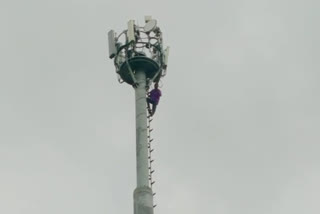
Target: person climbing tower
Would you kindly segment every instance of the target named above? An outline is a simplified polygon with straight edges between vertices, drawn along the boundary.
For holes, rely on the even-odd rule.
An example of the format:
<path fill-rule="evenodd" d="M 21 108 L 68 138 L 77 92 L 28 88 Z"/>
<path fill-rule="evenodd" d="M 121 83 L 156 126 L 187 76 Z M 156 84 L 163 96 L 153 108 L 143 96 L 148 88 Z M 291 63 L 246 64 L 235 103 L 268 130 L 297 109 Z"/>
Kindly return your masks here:
<path fill-rule="evenodd" d="M 154 89 L 149 92 L 151 93 L 148 93 L 147 101 L 148 109 L 150 116 L 153 116 L 156 110 L 156 108 L 159 102 L 160 98 L 161 95 L 162 97 L 162 94 L 159 88 L 158 89 L 159 85 L 158 87 L 158 81 L 156 84 L 155 82 Z M 152 104 L 152 108 L 150 108 L 150 103 Z"/>

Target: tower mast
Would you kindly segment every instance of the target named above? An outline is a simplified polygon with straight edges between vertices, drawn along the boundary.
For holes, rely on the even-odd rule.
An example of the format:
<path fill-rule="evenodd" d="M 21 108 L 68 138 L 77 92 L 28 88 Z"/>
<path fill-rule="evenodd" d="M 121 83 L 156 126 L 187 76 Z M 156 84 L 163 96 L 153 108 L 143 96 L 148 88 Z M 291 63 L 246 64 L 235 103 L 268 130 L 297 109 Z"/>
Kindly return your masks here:
<path fill-rule="evenodd" d="M 145 25 L 142 27 L 137 26 L 134 20 L 128 21 L 128 28 L 118 35 L 111 29 L 108 34 L 109 44 L 109 58 L 114 59 L 114 63 L 119 83 L 125 82 L 133 87 L 135 91 L 136 137 L 136 161 L 137 185 L 134 191 L 134 214 L 153 214 L 154 207 L 152 186 L 154 182 L 151 180 L 153 172 L 151 166 L 152 161 L 150 154 L 151 145 L 150 132 L 147 120 L 152 116 L 147 116 L 146 105 L 147 90 L 152 83 L 157 83 L 160 79 L 166 75 L 166 71 L 169 51 L 169 48 L 163 49 L 163 41 L 161 29 L 157 25 L 157 21 L 150 16 L 145 16 Z"/>

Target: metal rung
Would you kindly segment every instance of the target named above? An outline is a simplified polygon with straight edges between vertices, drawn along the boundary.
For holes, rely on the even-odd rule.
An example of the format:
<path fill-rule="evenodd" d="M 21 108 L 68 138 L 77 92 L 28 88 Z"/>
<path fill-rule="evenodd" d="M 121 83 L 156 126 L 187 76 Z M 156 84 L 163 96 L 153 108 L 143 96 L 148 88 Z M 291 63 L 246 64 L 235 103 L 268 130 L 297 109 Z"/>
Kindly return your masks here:
<path fill-rule="evenodd" d="M 154 151 L 154 149 L 152 149 L 151 148 L 150 153 Z"/>
<path fill-rule="evenodd" d="M 157 193 L 153 193 L 153 196 L 157 195 L 155 194 Z"/>
<path fill-rule="evenodd" d="M 150 171 L 150 173 L 152 174 L 156 171 L 154 170 Z"/>
<path fill-rule="evenodd" d="M 154 181 L 150 183 L 152 184 L 150 185 L 154 185 L 155 181 Z"/>
<path fill-rule="evenodd" d="M 149 132 L 152 132 L 153 130 L 154 129 L 150 129 Z"/>
<path fill-rule="evenodd" d="M 149 122 L 152 122 L 153 120 L 154 119 L 149 119 Z"/>
<path fill-rule="evenodd" d="M 150 160 L 150 163 L 154 162 L 154 160 Z"/>
<path fill-rule="evenodd" d="M 154 205 L 153 208 L 154 208 L 158 205 Z"/>
<path fill-rule="evenodd" d="M 150 139 L 149 141 L 150 143 L 155 139 Z"/>

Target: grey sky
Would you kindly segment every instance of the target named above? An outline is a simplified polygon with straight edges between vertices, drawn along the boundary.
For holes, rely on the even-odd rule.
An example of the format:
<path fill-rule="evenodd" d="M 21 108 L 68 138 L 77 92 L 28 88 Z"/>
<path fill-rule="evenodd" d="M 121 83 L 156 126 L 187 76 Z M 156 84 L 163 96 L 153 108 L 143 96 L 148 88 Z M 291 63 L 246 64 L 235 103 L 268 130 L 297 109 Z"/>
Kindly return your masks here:
<path fill-rule="evenodd" d="M 260 0 L 174 1 L 170 0 L 154 1 L 63 0 L 49 1 L 5 1 L 0 2 L 0 55 L 1 59 L 0 72 L 0 213 L 13 214 L 75 214 L 133 213 L 133 191 L 135 187 L 135 164 L 134 93 L 131 87 L 117 83 L 112 61 L 107 59 L 107 30 L 114 29 L 119 32 L 124 29 L 129 19 L 135 19 L 142 23 L 144 15 L 151 15 L 157 19 L 164 33 L 165 44 L 171 47 L 167 77 L 163 81 L 163 96 L 153 124 L 155 141 L 157 207 L 154 213 L 285 214 L 318 214 L 320 210 L 320 144 L 320 99 L 320 61 L 319 1 Z"/>

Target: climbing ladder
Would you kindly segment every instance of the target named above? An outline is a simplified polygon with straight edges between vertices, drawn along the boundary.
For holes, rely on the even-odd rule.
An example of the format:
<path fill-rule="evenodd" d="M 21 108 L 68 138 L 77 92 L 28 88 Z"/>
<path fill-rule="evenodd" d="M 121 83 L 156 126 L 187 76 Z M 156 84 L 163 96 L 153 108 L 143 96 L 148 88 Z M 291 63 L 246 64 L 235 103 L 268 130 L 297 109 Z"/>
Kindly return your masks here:
<path fill-rule="evenodd" d="M 150 187 L 152 190 L 153 194 L 153 198 L 155 198 L 156 192 L 155 194 L 154 189 L 153 187 L 155 183 L 154 179 L 153 178 L 153 174 L 155 171 L 152 167 L 152 165 L 154 161 L 153 157 L 152 159 L 152 154 L 154 150 L 152 146 L 152 143 L 154 139 L 151 136 L 151 132 L 154 130 L 151 127 L 151 123 L 153 119 L 151 115 L 149 114 L 149 110 L 147 107 L 148 117 L 147 130 L 148 136 L 148 150 L 149 168 L 149 181 Z M 153 206 L 155 209 L 156 205 L 153 199 Z"/>

